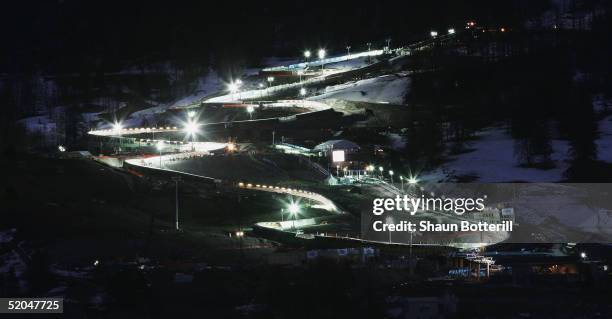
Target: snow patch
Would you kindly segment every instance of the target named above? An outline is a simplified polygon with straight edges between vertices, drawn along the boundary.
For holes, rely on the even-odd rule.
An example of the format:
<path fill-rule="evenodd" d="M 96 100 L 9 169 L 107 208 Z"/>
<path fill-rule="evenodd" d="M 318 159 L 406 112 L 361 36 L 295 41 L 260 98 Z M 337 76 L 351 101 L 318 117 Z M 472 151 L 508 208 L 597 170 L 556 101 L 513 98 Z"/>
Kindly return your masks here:
<path fill-rule="evenodd" d="M 314 100 L 337 99 L 352 101 L 378 103 L 403 104 L 411 82 L 409 76 L 387 75 L 378 77 L 326 87 L 323 94 L 309 98 L 309 100 Z"/>

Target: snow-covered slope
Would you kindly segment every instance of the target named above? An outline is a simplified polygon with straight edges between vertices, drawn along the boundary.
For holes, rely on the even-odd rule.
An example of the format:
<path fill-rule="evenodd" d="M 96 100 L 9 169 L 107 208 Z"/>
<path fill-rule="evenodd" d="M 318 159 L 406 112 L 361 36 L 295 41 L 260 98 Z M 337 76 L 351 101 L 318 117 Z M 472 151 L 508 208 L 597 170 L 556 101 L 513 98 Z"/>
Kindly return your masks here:
<path fill-rule="evenodd" d="M 379 77 L 368 79 L 337 85 L 327 87 L 323 94 L 309 98 L 311 100 L 338 99 L 353 101 L 380 103 L 403 104 L 410 85 L 410 78 L 406 75 L 394 75 L 384 75 Z"/>
<path fill-rule="evenodd" d="M 562 174 L 569 167 L 565 161 L 569 147 L 568 142 L 561 140 L 552 140 L 552 149 L 551 160 L 555 162 L 556 167 L 549 169 L 528 168 L 519 166 L 514 150 L 514 140 L 502 128 L 491 128 L 478 134 L 480 139 L 469 144 L 474 151 L 458 155 L 433 173 L 426 175 L 427 179 L 444 179 L 450 176 L 476 176 L 478 182 L 506 182 L 513 181 L 536 182 L 557 182 L 562 180 Z"/>

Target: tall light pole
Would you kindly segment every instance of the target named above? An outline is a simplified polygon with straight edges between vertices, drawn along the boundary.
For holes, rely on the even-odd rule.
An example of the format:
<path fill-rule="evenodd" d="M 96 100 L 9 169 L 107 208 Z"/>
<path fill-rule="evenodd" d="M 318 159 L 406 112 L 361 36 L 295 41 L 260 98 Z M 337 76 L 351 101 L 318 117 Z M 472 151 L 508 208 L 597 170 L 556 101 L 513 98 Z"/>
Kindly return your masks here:
<path fill-rule="evenodd" d="M 390 180 L 391 180 L 391 184 L 393 184 L 393 178 L 394 172 L 393 170 L 389 170 Z"/>
<path fill-rule="evenodd" d="M 390 51 L 390 46 L 391 38 L 387 38 L 386 40 L 387 46 L 387 50 Z"/>
<path fill-rule="evenodd" d="M 324 49 L 319 49 L 318 54 L 318 56 L 320 60 L 321 66 L 321 67 L 322 72 L 324 68 L 324 64 L 323 59 L 325 58 L 326 52 Z"/>
<path fill-rule="evenodd" d="M 232 95 L 232 99 L 235 99 L 235 93 L 239 91 L 239 88 L 240 86 L 238 82 L 233 82 L 228 85 L 228 88 Z"/>
<path fill-rule="evenodd" d="M 380 175 L 380 179 L 383 180 L 383 173 L 384 169 L 381 165 L 379 168 Z"/>
<path fill-rule="evenodd" d="M 350 57 L 350 52 L 351 46 L 346 45 L 348 46 L 346 46 L 347 51 L 347 55 L 349 59 Z"/>
<path fill-rule="evenodd" d="M 367 42 L 368 52 L 368 63 L 371 63 L 371 42 Z"/>
<path fill-rule="evenodd" d="M 308 62 L 310 57 L 311 57 L 311 53 L 310 50 L 306 50 L 304 51 L 304 55 L 306 62 Z"/>
<path fill-rule="evenodd" d="M 268 88 L 271 88 L 272 84 L 273 80 L 274 82 L 274 77 L 272 76 L 271 76 L 267 77 L 268 84 L 269 82 Z"/>
<path fill-rule="evenodd" d="M 293 216 L 293 229 L 295 229 L 295 223 L 296 217 L 300 210 L 300 208 L 298 204 L 296 203 L 291 203 L 288 208 L 289 213 Z"/>
<path fill-rule="evenodd" d="M 195 138 L 199 131 L 199 128 L 200 124 L 196 122 L 192 119 L 190 119 L 185 125 L 183 129 L 184 132 L 186 133 L 188 138 L 191 137 L 191 143 L 192 149 L 194 148 L 194 144 Z"/>
<path fill-rule="evenodd" d="M 260 83 L 258 84 L 259 92 L 259 97 L 260 99 L 263 98 L 263 91 L 262 89 L 266 86 L 262 83 Z"/>
<path fill-rule="evenodd" d="M 302 75 L 304 74 L 304 70 L 301 69 L 297 71 L 297 73 L 299 76 L 299 82 L 302 83 Z"/>
<path fill-rule="evenodd" d="M 177 176 L 171 178 L 175 181 L 175 228 L 178 232 L 179 228 L 179 209 L 178 190 L 178 182 L 181 181 L 181 177 Z"/>
<path fill-rule="evenodd" d="M 391 216 L 388 216 L 385 221 L 386 221 L 387 224 L 393 224 L 394 220 L 393 219 Z M 392 242 L 391 231 L 391 227 L 387 228 L 389 229 L 389 244 L 393 243 Z"/>
<path fill-rule="evenodd" d="M 112 127 L 113 132 L 119 137 L 119 149 L 121 149 L 122 145 L 122 137 L 121 135 L 123 128 L 122 124 L 119 122 L 115 122 Z"/>
<path fill-rule="evenodd" d="M 304 97 L 307 93 L 306 89 L 302 87 L 299 92 L 300 96 Z"/>
<path fill-rule="evenodd" d="M 401 182 L 401 188 L 403 194 L 404 192 L 404 185 L 403 180 L 404 180 L 403 176 L 399 175 L 401 176 L 399 177 Z"/>
<path fill-rule="evenodd" d="M 252 120 L 252 115 L 254 111 L 254 107 L 250 105 L 246 108 L 248 115 L 249 113 L 250 120 Z"/>
<path fill-rule="evenodd" d="M 235 82 L 237 86 L 239 95 L 239 99 L 241 100 L 241 93 L 240 88 L 242 85 L 242 81 L 241 79 L 237 79 Z"/>

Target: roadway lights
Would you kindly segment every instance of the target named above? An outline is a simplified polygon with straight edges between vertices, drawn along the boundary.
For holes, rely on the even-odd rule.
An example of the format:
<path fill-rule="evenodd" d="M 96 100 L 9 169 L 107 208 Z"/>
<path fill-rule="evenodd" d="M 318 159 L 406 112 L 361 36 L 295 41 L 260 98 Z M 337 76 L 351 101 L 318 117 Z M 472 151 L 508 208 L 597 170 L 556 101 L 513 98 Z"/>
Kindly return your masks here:
<path fill-rule="evenodd" d="M 196 112 L 194 111 L 190 111 L 187 113 L 188 117 L 189 118 L 193 118 L 196 114 Z"/>
<path fill-rule="evenodd" d="M 115 122 L 112 127 L 113 131 L 117 132 L 123 130 L 123 127 L 121 123 L 119 122 Z"/>
<path fill-rule="evenodd" d="M 246 110 L 249 115 L 250 119 L 252 119 L 252 115 L 254 111 L 254 107 L 250 105 L 248 106 L 247 106 Z"/>
<path fill-rule="evenodd" d="M 580 256 L 582 259 L 586 259 L 587 258 L 587 254 L 585 252 L 581 252 L 580 255 Z"/>
<path fill-rule="evenodd" d="M 293 216 L 293 224 L 292 226 L 295 230 L 295 221 L 300 209 L 299 205 L 296 203 L 292 202 L 288 207 L 288 210 L 289 214 Z"/>
<path fill-rule="evenodd" d="M 258 86 L 259 88 L 263 88 L 264 86 L 264 84 L 263 83 L 259 83 Z"/>
<path fill-rule="evenodd" d="M 392 170 L 390 170 L 389 173 L 390 176 L 393 176 L 394 175 L 394 171 Z"/>
<path fill-rule="evenodd" d="M 454 28 L 450 28 L 449 30 L 448 28 L 448 34 L 455 34 L 455 29 Z"/>
<path fill-rule="evenodd" d="M 236 150 L 236 144 L 232 142 L 231 142 L 227 144 L 227 150 L 231 152 L 235 150 Z"/>
<path fill-rule="evenodd" d="M 418 183 L 418 179 L 416 177 L 412 177 L 412 176 L 408 179 L 408 183 L 412 185 L 416 184 Z"/>
<path fill-rule="evenodd" d="M 319 49 L 318 54 L 318 56 L 321 61 L 321 69 L 323 72 L 324 66 L 323 59 L 325 58 L 326 52 L 324 49 Z"/>
<path fill-rule="evenodd" d="M 270 76 L 267 78 L 267 80 L 270 84 L 271 86 L 271 84 L 274 80 L 274 77 Z"/>
<path fill-rule="evenodd" d="M 289 213 L 293 215 L 294 216 L 298 214 L 300 210 L 300 208 L 298 204 L 296 203 L 291 203 L 288 208 Z"/>
<path fill-rule="evenodd" d="M 431 37 L 435 37 L 434 38 L 438 36 L 438 32 L 436 31 L 431 31 L 430 33 Z"/>
<path fill-rule="evenodd" d="M 305 50 L 307 51 L 304 51 L 304 56 L 307 60 L 308 59 L 311 57 L 311 52 L 309 50 Z"/>
<path fill-rule="evenodd" d="M 305 96 L 307 92 L 305 88 L 300 88 L 300 91 L 299 92 L 301 96 Z"/>
<path fill-rule="evenodd" d="M 199 129 L 199 125 L 197 122 L 190 120 L 185 125 L 183 129 L 184 132 L 191 136 L 195 136 L 198 133 Z"/>
<path fill-rule="evenodd" d="M 385 171 L 384 170 L 384 169 L 381 165 L 379 168 L 380 173 L 381 172 Z"/>
<path fill-rule="evenodd" d="M 368 165 L 366 168 L 366 170 L 371 172 L 375 170 L 375 169 L 374 165 Z"/>
<path fill-rule="evenodd" d="M 228 84 L 228 89 L 232 94 L 237 92 L 239 88 L 239 85 L 235 82 Z"/>
<path fill-rule="evenodd" d="M 318 55 L 319 59 L 324 59 L 326 54 L 326 51 L 324 49 L 320 49 L 318 52 Z"/>

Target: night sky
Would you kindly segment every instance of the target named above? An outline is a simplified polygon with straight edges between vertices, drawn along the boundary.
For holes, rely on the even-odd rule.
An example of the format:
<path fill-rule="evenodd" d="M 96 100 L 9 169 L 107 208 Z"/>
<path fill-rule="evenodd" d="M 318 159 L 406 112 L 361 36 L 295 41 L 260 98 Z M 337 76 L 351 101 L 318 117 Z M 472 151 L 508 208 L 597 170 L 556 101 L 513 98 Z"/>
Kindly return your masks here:
<path fill-rule="evenodd" d="M 113 71 L 129 65 L 169 60 L 190 64 L 208 63 L 211 58 L 222 59 L 248 58 L 253 63 L 263 55 L 290 55 L 307 47 L 325 46 L 331 51 L 343 51 L 347 43 L 357 50 L 368 42 L 381 43 L 388 37 L 392 37 L 392 43 L 403 44 L 419 38 L 433 28 L 444 30 L 451 26 L 462 26 L 467 19 L 476 19 L 482 24 L 515 24 L 518 18 L 537 14 L 548 6 L 548 1 L 473 1 L 461 2 L 446 0 L 411 2 L 385 1 L 233 1 L 154 2 L 150 1 L 20 1 L 3 5 L 0 21 L 4 46 L 12 48 L 1 52 L 0 72 L 18 73 L 39 70 L 50 73 L 93 71 Z"/>

